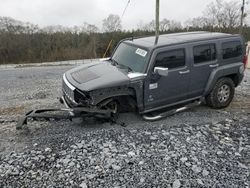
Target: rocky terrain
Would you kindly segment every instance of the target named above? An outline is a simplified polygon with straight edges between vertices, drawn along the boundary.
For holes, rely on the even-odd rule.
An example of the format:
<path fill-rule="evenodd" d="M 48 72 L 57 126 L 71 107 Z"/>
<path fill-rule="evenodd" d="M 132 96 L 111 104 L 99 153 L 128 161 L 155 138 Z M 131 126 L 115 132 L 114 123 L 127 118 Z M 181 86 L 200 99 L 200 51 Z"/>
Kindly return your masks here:
<path fill-rule="evenodd" d="M 29 121 L 28 125 L 21 131 L 15 130 L 15 124 L 22 114 L 31 109 L 35 108 L 60 106 L 57 99 L 60 95 L 62 73 L 72 66 L 43 67 L 8 69 L 0 69 L 1 84 L 0 105 L 0 187 L 131 187 L 250 187 L 250 73 L 248 69 L 241 86 L 237 88 L 234 100 L 228 108 L 221 110 L 215 110 L 202 105 L 187 111 L 159 121 L 153 122 L 144 121 L 138 114 L 129 113 L 121 114 L 119 120 L 125 123 L 125 127 L 115 124 L 97 122 L 95 119 L 68 121 Z"/>

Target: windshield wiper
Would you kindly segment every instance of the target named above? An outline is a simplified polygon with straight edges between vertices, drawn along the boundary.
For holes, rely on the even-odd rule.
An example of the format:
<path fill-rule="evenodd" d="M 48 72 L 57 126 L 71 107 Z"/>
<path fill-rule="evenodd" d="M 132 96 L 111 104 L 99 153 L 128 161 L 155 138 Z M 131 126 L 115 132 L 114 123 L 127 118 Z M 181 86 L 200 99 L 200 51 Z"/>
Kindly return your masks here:
<path fill-rule="evenodd" d="M 132 68 L 131 68 L 128 66 L 123 64 L 119 64 L 119 66 L 122 66 L 128 69 L 128 72 L 133 72 Z"/>
<path fill-rule="evenodd" d="M 115 66 L 118 66 L 127 68 L 129 72 L 133 72 L 133 70 L 128 66 L 123 64 L 119 64 L 116 60 L 112 59 L 109 60 L 111 60 L 111 64 Z"/>
<path fill-rule="evenodd" d="M 119 65 L 117 61 L 113 59 L 109 59 L 111 60 L 111 64 L 115 66 L 118 65 Z"/>

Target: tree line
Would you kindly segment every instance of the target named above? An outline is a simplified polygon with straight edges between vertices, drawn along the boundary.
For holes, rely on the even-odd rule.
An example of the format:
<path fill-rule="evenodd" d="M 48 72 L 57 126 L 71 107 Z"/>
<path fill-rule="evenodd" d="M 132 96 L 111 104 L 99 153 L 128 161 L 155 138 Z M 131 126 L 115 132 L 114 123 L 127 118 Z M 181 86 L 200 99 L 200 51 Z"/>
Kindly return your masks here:
<path fill-rule="evenodd" d="M 153 20 L 148 23 L 138 22 L 138 28 L 133 30 L 123 30 L 120 16 L 111 14 L 103 20 L 102 30 L 93 24 L 85 23 L 80 26 L 68 27 L 58 25 L 41 28 L 37 25 L 30 23 L 24 22 L 8 17 L 0 17 L 0 64 L 15 63 L 23 63 L 57 61 L 77 59 L 98 58 L 102 57 L 107 48 L 108 44 L 112 39 L 111 47 L 107 54 L 108 57 L 116 45 L 121 39 L 132 37 L 154 35 L 155 21 Z M 169 20 L 165 18 L 160 21 L 160 33 L 167 33 L 202 30 L 215 32 L 238 33 L 239 31 L 241 11 L 241 6 L 239 2 L 234 0 L 235 1 L 226 2 L 222 0 L 217 0 L 209 4 L 208 4 L 202 15 L 202 16 L 188 20 L 183 24 L 174 20 Z M 250 41 L 250 27 L 245 24 L 243 36 Z M 245 13 L 244 20 L 247 16 Z"/>

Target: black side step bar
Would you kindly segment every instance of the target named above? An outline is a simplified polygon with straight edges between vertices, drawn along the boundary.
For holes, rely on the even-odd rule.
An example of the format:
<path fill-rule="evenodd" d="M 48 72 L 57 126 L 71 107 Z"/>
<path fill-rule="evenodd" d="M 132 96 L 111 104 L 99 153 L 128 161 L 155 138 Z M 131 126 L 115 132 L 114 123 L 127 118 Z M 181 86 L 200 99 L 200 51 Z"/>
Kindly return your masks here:
<path fill-rule="evenodd" d="M 159 113 L 156 112 L 152 113 L 154 114 L 150 113 L 143 115 L 143 119 L 149 121 L 156 121 L 170 116 L 174 115 L 178 113 L 189 109 L 200 105 L 201 103 L 201 101 L 199 100 L 197 101 L 196 101 L 192 103 L 188 104 L 185 106 L 175 109 Z"/>

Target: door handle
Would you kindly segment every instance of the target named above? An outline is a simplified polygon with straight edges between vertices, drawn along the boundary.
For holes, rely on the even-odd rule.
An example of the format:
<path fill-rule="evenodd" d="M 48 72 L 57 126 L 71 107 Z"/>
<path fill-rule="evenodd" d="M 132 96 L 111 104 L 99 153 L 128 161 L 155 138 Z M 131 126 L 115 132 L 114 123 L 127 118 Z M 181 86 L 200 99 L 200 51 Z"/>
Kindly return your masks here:
<path fill-rule="evenodd" d="M 187 71 L 179 71 L 179 74 L 186 74 L 190 72 L 190 70 L 185 70 Z"/>
<path fill-rule="evenodd" d="M 209 67 L 214 68 L 219 66 L 219 64 L 213 64 L 209 65 Z"/>

